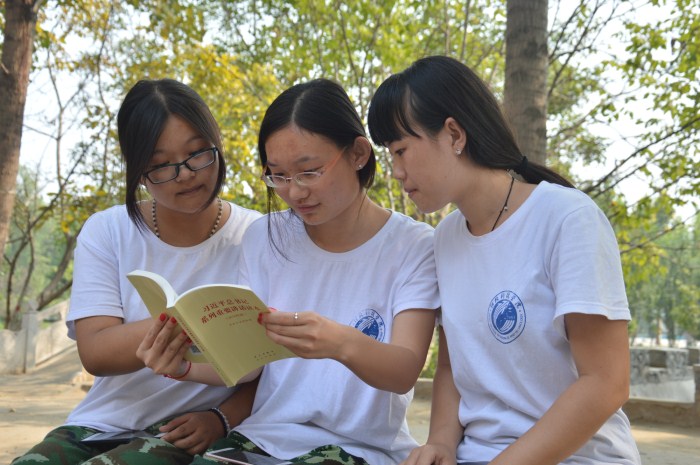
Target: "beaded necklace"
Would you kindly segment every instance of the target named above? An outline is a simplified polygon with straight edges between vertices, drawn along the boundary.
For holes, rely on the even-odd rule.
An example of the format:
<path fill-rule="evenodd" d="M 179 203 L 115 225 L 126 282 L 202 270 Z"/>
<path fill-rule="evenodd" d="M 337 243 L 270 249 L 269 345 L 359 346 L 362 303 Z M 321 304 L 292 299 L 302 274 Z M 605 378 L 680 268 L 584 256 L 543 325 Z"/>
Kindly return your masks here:
<path fill-rule="evenodd" d="M 208 236 L 209 239 L 215 234 L 218 229 L 222 215 L 223 209 L 222 200 L 217 197 L 218 205 L 218 211 L 216 219 L 210 232 Z M 156 202 L 154 198 L 152 201 L 152 207 L 151 211 L 152 215 L 153 229 L 156 237 L 160 238 L 159 229 L 156 216 Z"/>

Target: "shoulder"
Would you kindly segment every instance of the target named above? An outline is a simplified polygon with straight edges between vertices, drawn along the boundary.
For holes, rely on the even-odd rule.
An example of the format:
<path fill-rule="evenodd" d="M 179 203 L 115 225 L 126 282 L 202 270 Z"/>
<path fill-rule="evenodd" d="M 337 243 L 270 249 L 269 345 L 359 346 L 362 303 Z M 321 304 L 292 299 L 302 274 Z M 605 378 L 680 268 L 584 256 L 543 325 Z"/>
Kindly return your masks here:
<path fill-rule="evenodd" d="M 102 211 L 97 212 L 91 215 L 85 222 L 80 232 L 80 236 L 83 240 L 88 236 L 108 233 L 115 230 L 123 230 L 128 227 L 135 226 L 128 216 L 125 205 L 117 205 Z"/>
<path fill-rule="evenodd" d="M 547 183 L 536 189 L 533 195 L 539 191 L 539 197 L 533 209 L 536 220 L 529 220 L 529 225 L 522 227 L 523 233 L 532 237 L 541 237 L 542 242 L 553 257 L 567 256 L 567 261 L 557 262 L 561 265 L 582 267 L 582 264 L 595 264 L 607 259 L 607 264 L 599 269 L 611 269 L 619 266 L 619 248 L 615 232 L 609 220 L 601 208 L 584 192 L 574 189 Z"/>
<path fill-rule="evenodd" d="M 421 250 L 432 255 L 434 240 L 434 228 L 428 224 L 417 220 L 398 212 L 391 211 L 391 215 L 388 221 L 378 233 L 369 242 L 369 247 L 379 247 L 382 252 L 397 251 L 400 255 L 415 256 L 421 255 Z"/>
<path fill-rule="evenodd" d="M 417 220 L 400 213 L 392 211 L 392 215 L 379 233 L 369 241 L 364 253 L 368 252 L 377 256 L 381 256 L 383 261 L 381 266 L 386 266 L 392 259 L 404 264 L 412 262 L 420 263 L 428 258 L 432 259 L 434 242 L 434 228 L 428 224 Z M 389 259 L 390 255 L 395 258 Z"/>
<path fill-rule="evenodd" d="M 270 223 L 270 217 L 276 214 L 265 214 L 257 217 L 252 220 L 247 230 L 246 231 L 245 236 L 253 236 L 258 235 L 267 230 Z"/>
<path fill-rule="evenodd" d="M 231 208 L 231 219 L 237 223 L 242 223 L 246 226 L 250 225 L 256 220 L 263 216 L 262 213 L 252 209 L 246 208 L 231 202 L 228 202 Z"/>
<path fill-rule="evenodd" d="M 106 260 L 104 264 L 117 259 L 124 250 L 134 255 L 142 254 L 143 246 L 147 241 L 147 237 L 128 216 L 125 205 L 118 205 L 93 214 L 85 222 L 78 236 L 75 254 L 76 272 L 80 264 L 94 260 Z"/>
<path fill-rule="evenodd" d="M 436 237 L 440 237 L 458 228 L 465 223 L 465 219 L 461 212 L 457 208 L 451 212 L 443 219 L 440 222 L 437 226 L 435 230 Z"/>
<path fill-rule="evenodd" d="M 585 193 L 577 189 L 549 183 L 543 181 L 537 187 L 532 195 L 537 210 L 545 215 L 548 224 L 584 224 L 591 222 L 609 224 L 608 220 L 601 208 Z"/>
<path fill-rule="evenodd" d="M 576 188 L 567 187 L 542 181 L 534 190 L 532 195 L 533 199 L 540 203 L 550 205 L 553 209 L 563 211 L 563 213 L 570 212 L 582 207 L 593 208 L 599 208 L 588 195 Z"/>
<path fill-rule="evenodd" d="M 244 243 L 250 244 L 267 241 L 270 234 L 280 234 L 284 232 L 285 236 L 291 234 L 298 229 L 292 225 L 302 222 L 289 210 L 279 212 L 275 212 L 267 214 L 260 214 L 254 218 L 252 220 L 244 235 Z"/>
<path fill-rule="evenodd" d="M 434 228 L 430 225 L 424 222 L 417 220 L 399 212 L 391 211 L 391 215 L 386 225 L 393 233 L 399 233 L 404 235 L 432 237 L 434 233 Z"/>

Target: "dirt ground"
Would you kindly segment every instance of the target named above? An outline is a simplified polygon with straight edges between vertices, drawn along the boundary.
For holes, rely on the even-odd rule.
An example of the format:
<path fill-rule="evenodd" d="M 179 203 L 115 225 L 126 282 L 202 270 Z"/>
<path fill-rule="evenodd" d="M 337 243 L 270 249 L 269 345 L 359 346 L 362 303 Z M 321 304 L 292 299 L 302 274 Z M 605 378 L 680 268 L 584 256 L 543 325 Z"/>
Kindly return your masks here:
<path fill-rule="evenodd" d="M 0 450 L 0 464 L 9 464 L 12 459 L 24 452 L 41 439 L 49 430 L 63 422 L 70 411 L 83 397 L 88 385 L 75 350 L 69 350 L 28 374 L 0 376 Z M 638 445 L 644 465 L 700 465 L 700 428 L 686 428 L 650 423 L 634 423 L 633 433 Z M 414 435 L 420 443 L 427 436 L 430 404 L 428 400 L 417 396 L 409 411 L 409 424 Z"/>

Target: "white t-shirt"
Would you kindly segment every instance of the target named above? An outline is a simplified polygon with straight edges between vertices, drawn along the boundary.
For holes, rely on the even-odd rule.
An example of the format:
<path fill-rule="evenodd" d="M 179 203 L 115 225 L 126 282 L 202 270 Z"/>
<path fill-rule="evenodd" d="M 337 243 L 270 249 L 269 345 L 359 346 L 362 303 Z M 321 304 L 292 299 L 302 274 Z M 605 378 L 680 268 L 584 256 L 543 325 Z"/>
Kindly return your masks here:
<path fill-rule="evenodd" d="M 243 260 L 244 281 L 270 306 L 282 311 L 313 311 L 338 322 L 357 328 L 370 337 L 388 343 L 391 335 L 393 318 L 403 310 L 415 308 L 436 309 L 439 305 L 433 255 L 433 228 L 394 212 L 381 230 L 367 242 L 347 253 L 332 253 L 322 250 L 311 241 L 299 219 L 283 212 L 273 215 L 272 231 L 287 258 L 283 257 L 268 240 L 268 216 L 255 222 L 244 235 Z M 252 415 L 235 429 L 272 455 L 281 458 L 293 458 L 323 445 L 336 445 L 374 465 L 392 465 L 405 458 L 416 443 L 409 433 L 405 417 L 413 392 L 401 395 L 372 388 L 339 362 L 330 359 L 314 360 L 295 358 L 271 363 L 265 367 L 258 388 Z"/>
<path fill-rule="evenodd" d="M 465 426 L 464 437 L 457 451 L 458 462 L 489 461 L 528 430 L 577 378 L 577 372 L 564 329 L 564 315 L 574 312 L 601 315 L 613 320 L 626 320 L 630 317 L 616 239 L 607 218 L 588 196 L 578 190 L 541 182 L 523 205 L 495 231 L 476 237 L 468 231 L 464 216 L 458 211 L 453 212 L 438 225 L 435 236 L 435 254 L 442 305 L 441 320 L 447 339 L 455 384 L 460 393 L 459 420 Z M 562 464 L 640 464 L 640 459 L 626 416 L 619 409 L 582 448 Z"/>
<path fill-rule="evenodd" d="M 142 320 L 151 317 L 139 295 L 126 277 L 127 272 L 140 269 L 156 272 L 168 279 L 176 292 L 181 293 L 195 286 L 213 282 L 238 283 L 239 276 L 240 245 L 244 231 L 251 222 L 260 217 L 260 213 L 231 204 L 231 216 L 214 236 L 193 247 L 175 247 L 161 241 L 149 231 L 139 231 L 134 223 L 129 219 L 124 206 L 116 206 L 95 214 L 88 219 L 79 236 L 75 254 L 72 292 L 67 320 L 70 337 L 75 338 L 74 321 L 93 316 L 112 316 L 120 318 L 126 323 Z M 142 429 L 167 418 L 193 411 L 205 410 L 222 402 L 234 391 L 221 387 L 212 387 L 197 383 L 169 380 L 144 368 L 135 372 L 119 376 L 95 377 L 94 384 L 83 400 L 69 415 L 66 424 L 91 427 L 107 431 Z"/>

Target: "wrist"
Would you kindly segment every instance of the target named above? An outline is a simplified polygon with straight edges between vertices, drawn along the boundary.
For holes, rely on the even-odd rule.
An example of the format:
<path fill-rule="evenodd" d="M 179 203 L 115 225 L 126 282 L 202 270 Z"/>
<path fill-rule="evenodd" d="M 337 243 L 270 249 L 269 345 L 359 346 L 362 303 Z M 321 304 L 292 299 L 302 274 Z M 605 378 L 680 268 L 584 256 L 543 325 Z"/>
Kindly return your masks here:
<path fill-rule="evenodd" d="M 217 407 L 214 407 L 209 409 L 209 411 L 214 413 L 220 421 L 223 427 L 224 431 L 224 437 L 228 436 L 228 435 L 231 430 L 230 424 L 227 417 L 226 416 L 223 412 L 222 410 Z"/>
<path fill-rule="evenodd" d="M 181 374 L 173 375 L 167 374 L 162 375 L 167 378 L 176 380 L 180 380 L 186 377 L 189 373 L 192 367 L 192 362 L 188 360 L 188 361 L 185 362 L 186 365 L 183 372 L 182 368 L 181 371 L 180 369 Z"/>

